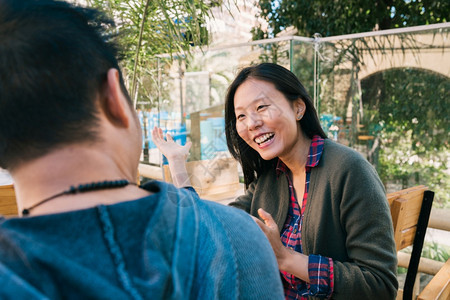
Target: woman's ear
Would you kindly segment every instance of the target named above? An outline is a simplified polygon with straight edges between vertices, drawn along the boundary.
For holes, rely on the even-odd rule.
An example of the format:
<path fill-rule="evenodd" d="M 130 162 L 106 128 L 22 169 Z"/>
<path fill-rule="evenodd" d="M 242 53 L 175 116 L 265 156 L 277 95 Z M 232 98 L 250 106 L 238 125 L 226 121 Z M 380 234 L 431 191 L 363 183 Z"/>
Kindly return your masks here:
<path fill-rule="evenodd" d="M 294 101 L 294 112 L 296 116 L 297 120 L 300 120 L 303 116 L 305 112 L 306 108 L 304 101 L 300 98 Z"/>
<path fill-rule="evenodd" d="M 116 125 L 125 127 L 129 127 L 129 117 L 130 117 L 128 112 L 130 108 L 128 101 L 122 91 L 119 77 L 119 73 L 117 69 L 112 68 L 107 71 L 107 79 L 104 97 L 104 102 L 102 103 L 103 109 L 108 119 Z"/>

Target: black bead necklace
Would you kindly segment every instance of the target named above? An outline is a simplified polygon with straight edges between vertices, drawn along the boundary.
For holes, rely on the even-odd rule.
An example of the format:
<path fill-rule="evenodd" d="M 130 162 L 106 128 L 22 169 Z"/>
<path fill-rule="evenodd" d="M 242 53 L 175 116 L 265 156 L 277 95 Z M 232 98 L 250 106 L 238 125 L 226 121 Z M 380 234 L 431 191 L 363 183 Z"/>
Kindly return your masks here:
<path fill-rule="evenodd" d="M 72 186 L 68 189 L 62 192 L 58 193 L 39 202 L 28 208 L 24 208 L 22 211 L 22 215 L 25 216 L 29 215 L 30 211 L 36 207 L 44 203 L 53 199 L 64 195 L 80 193 L 99 190 L 108 189 L 119 188 L 124 187 L 128 185 L 138 185 L 135 183 L 129 182 L 128 180 L 122 179 L 121 180 L 107 181 L 96 182 L 84 184 L 81 184 L 77 186 Z"/>

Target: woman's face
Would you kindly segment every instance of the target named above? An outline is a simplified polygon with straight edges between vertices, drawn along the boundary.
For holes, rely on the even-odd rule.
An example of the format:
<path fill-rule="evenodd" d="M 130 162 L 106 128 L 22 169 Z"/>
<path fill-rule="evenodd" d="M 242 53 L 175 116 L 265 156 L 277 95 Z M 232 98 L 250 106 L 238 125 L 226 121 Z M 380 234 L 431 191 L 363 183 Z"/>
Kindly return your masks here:
<path fill-rule="evenodd" d="M 249 78 L 237 88 L 234 98 L 234 106 L 236 118 L 236 128 L 239 135 L 247 144 L 258 152 L 263 159 L 268 160 L 278 157 L 282 159 L 294 152 L 297 145 L 300 127 L 298 125 L 297 116 L 304 114 L 305 106 L 304 102 L 300 99 L 293 102 L 288 101 L 282 93 L 276 89 L 273 83 L 252 78 Z"/>

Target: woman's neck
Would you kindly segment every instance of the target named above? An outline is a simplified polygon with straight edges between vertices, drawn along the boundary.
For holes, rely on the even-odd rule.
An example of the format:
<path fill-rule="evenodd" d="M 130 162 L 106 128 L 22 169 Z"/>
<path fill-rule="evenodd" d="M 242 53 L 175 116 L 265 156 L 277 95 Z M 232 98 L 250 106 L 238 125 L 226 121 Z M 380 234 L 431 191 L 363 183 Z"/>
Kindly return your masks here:
<path fill-rule="evenodd" d="M 311 139 L 309 139 L 306 135 L 302 133 L 299 137 L 297 141 L 290 152 L 286 155 L 282 157 L 279 157 L 292 173 L 293 176 L 304 173 L 307 160 L 311 143 Z"/>

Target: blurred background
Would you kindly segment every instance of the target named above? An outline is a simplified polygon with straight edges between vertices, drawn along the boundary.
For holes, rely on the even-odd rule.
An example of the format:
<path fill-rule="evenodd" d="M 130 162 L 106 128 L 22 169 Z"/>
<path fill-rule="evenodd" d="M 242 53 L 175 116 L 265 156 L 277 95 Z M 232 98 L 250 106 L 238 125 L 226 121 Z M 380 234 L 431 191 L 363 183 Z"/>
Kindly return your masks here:
<path fill-rule="evenodd" d="M 313 99 L 323 127 L 329 138 L 359 151 L 377 170 L 388 192 L 422 184 L 435 192 L 434 209 L 448 218 L 450 210 L 449 124 L 450 108 L 450 2 L 427 0 L 300 0 L 296 1 L 276 0 L 247 1 L 241 0 L 78 0 L 73 2 L 105 10 L 118 23 L 118 40 L 124 47 L 122 66 L 129 91 L 139 116 L 143 131 L 143 139 L 140 172 L 142 181 L 153 179 L 169 179 L 164 159 L 151 141 L 151 129 L 156 125 L 173 135 L 180 144 L 193 141 L 189 158 L 199 187 L 220 190 L 215 201 L 244 192 L 238 165 L 230 160 L 225 141 L 224 102 L 227 87 L 242 67 L 262 62 L 273 62 L 283 65 L 298 76 Z M 440 261 L 449 259 L 450 240 L 449 231 L 429 229 L 424 255 Z M 5 171 L 0 171 L 0 184 L 9 184 L 13 181 Z"/>

